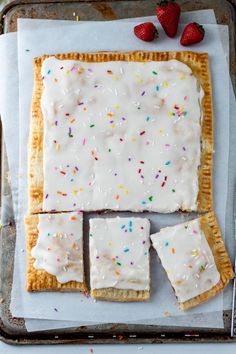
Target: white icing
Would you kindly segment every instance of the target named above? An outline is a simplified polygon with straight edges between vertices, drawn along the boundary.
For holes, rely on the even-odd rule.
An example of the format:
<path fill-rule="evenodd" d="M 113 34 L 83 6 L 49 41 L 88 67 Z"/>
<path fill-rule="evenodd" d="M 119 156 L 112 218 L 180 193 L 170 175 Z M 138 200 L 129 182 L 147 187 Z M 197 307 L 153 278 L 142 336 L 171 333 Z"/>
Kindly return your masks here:
<path fill-rule="evenodd" d="M 48 214 L 50 215 L 42 214 L 38 215 L 39 219 L 38 230 L 38 237 L 37 242 L 34 248 L 33 247 L 31 253 L 35 261 L 33 265 L 35 269 L 42 269 L 51 274 L 56 276 L 57 280 L 61 283 L 65 283 L 71 281 L 83 282 L 83 245 L 82 238 L 83 240 L 82 223 L 82 213 L 72 212 L 73 213 L 53 214 Z"/>
<path fill-rule="evenodd" d="M 90 219 L 90 284 L 92 289 L 106 288 L 109 287 L 120 289 L 149 290 L 150 285 L 149 264 L 149 238 L 150 224 L 148 219 L 140 218 L 121 218 L 117 217 L 112 219 Z"/>
<path fill-rule="evenodd" d="M 197 219 L 190 222 L 172 227 L 168 227 L 163 229 L 158 233 L 151 235 L 151 238 L 153 245 L 157 252 L 162 264 L 175 291 L 176 296 L 180 302 L 184 302 L 210 289 L 218 283 L 220 279 L 220 275 L 217 269 L 212 252 L 204 234 L 200 227 L 199 220 Z"/>
<path fill-rule="evenodd" d="M 176 60 L 161 62 L 119 62 L 89 63 L 67 60 L 61 61 L 51 56 L 43 62 L 42 75 L 44 88 L 41 103 L 44 120 L 44 190 L 43 211 L 60 210 L 66 211 L 79 209 L 87 211 L 104 209 L 142 211 L 172 212 L 181 209 L 196 210 L 198 191 L 198 168 L 200 164 L 200 124 L 201 112 L 200 103 L 202 95 L 197 80 L 188 66 Z"/>

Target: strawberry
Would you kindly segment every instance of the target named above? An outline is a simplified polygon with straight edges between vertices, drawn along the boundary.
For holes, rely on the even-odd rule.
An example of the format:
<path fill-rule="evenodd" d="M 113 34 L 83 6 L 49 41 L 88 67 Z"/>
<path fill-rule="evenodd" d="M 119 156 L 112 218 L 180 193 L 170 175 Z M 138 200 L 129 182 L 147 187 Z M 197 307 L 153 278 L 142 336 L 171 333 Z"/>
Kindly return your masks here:
<path fill-rule="evenodd" d="M 198 43 L 203 40 L 205 33 L 204 27 L 198 24 L 199 23 L 193 22 L 195 23 L 191 23 L 186 26 L 183 31 L 180 42 L 182 46 L 188 46 L 193 44 Z"/>
<path fill-rule="evenodd" d="M 169 1 L 165 0 L 164 1 L 160 1 L 156 8 L 156 14 L 158 19 L 164 30 L 169 37 L 173 37 L 175 36 L 177 32 L 179 19 L 181 10 L 179 5 L 172 0 Z"/>
<path fill-rule="evenodd" d="M 151 41 L 156 37 L 158 37 L 158 32 L 156 28 L 153 23 L 149 22 L 145 22 L 134 27 L 134 34 L 140 39 L 147 42 Z"/>

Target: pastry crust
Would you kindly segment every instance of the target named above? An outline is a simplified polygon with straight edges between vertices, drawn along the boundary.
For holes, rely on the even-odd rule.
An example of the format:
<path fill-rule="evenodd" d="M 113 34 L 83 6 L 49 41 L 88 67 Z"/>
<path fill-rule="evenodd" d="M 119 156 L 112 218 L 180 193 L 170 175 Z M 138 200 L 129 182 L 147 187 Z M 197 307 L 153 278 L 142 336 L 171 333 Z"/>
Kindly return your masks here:
<path fill-rule="evenodd" d="M 201 163 L 199 169 L 199 176 L 198 180 L 199 186 L 199 190 L 197 202 L 197 211 L 202 212 L 206 212 L 213 209 L 212 191 L 212 164 L 213 142 L 213 116 L 212 99 L 210 73 L 207 53 L 181 52 L 134 52 L 122 53 L 102 52 L 100 53 L 72 53 L 52 55 L 46 55 L 34 59 L 34 85 L 31 114 L 31 125 L 30 130 L 28 162 L 29 170 L 29 213 L 34 214 L 42 211 L 43 195 L 43 134 L 43 117 L 41 109 L 41 97 L 43 89 L 43 84 L 41 76 L 41 69 L 43 61 L 50 56 L 54 56 L 58 59 L 63 60 L 77 60 L 89 62 L 126 61 L 166 61 L 171 59 L 175 59 L 184 63 L 190 67 L 202 86 L 204 93 L 202 104 L 201 139 Z"/>
<path fill-rule="evenodd" d="M 150 299 L 150 292 L 146 290 L 138 290 L 140 291 L 132 290 L 121 289 L 107 288 L 104 288 L 100 289 L 95 289 L 91 290 L 91 296 L 96 299 L 99 300 L 113 301 L 122 302 L 135 302 L 146 301 Z"/>
<path fill-rule="evenodd" d="M 84 282 L 71 281 L 63 284 L 58 282 L 56 277 L 50 274 L 43 270 L 39 270 L 34 268 L 33 263 L 34 263 L 34 259 L 31 254 L 32 248 L 36 245 L 38 234 L 38 227 L 37 229 L 39 219 L 37 215 L 30 215 L 25 218 L 26 231 L 27 239 L 27 276 L 26 287 L 27 291 L 31 292 L 36 291 L 87 291 L 86 283 Z"/>
<path fill-rule="evenodd" d="M 207 301 L 223 291 L 231 279 L 235 277 L 229 257 L 224 245 L 220 230 L 218 225 L 217 220 L 213 212 L 211 212 L 206 214 L 199 219 L 201 228 L 207 240 L 212 252 L 218 270 L 220 274 L 220 280 L 214 287 L 207 291 L 187 301 L 179 304 L 182 310 L 187 310 L 204 302 Z"/>

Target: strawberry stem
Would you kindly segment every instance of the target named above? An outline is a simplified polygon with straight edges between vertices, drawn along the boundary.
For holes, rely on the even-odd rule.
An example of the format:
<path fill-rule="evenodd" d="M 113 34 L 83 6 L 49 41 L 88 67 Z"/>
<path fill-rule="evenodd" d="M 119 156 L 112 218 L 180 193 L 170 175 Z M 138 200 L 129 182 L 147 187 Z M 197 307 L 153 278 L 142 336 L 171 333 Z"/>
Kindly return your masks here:
<path fill-rule="evenodd" d="M 203 26 L 195 22 L 194 23 L 203 34 L 205 34 L 205 30 Z"/>

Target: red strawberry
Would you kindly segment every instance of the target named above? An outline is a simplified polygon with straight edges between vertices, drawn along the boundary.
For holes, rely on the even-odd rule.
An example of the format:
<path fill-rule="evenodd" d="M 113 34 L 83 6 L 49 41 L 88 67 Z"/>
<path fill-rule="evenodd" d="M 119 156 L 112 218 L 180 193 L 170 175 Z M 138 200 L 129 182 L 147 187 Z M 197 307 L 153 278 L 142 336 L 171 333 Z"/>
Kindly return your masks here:
<path fill-rule="evenodd" d="M 177 32 L 179 19 L 181 10 L 179 5 L 172 0 L 169 1 L 165 0 L 164 1 L 160 1 L 156 8 L 156 14 L 158 19 L 164 30 L 169 37 L 173 37 L 175 36 Z"/>
<path fill-rule="evenodd" d="M 158 32 L 156 28 L 153 23 L 149 22 L 145 22 L 134 27 L 134 34 L 140 39 L 144 41 L 151 41 L 156 37 L 158 37 Z"/>
<path fill-rule="evenodd" d="M 195 22 L 189 24 L 185 27 L 181 37 L 180 43 L 184 46 L 188 46 L 193 44 L 198 43 L 203 40 L 205 33 L 203 26 L 199 25 L 199 24 Z"/>

